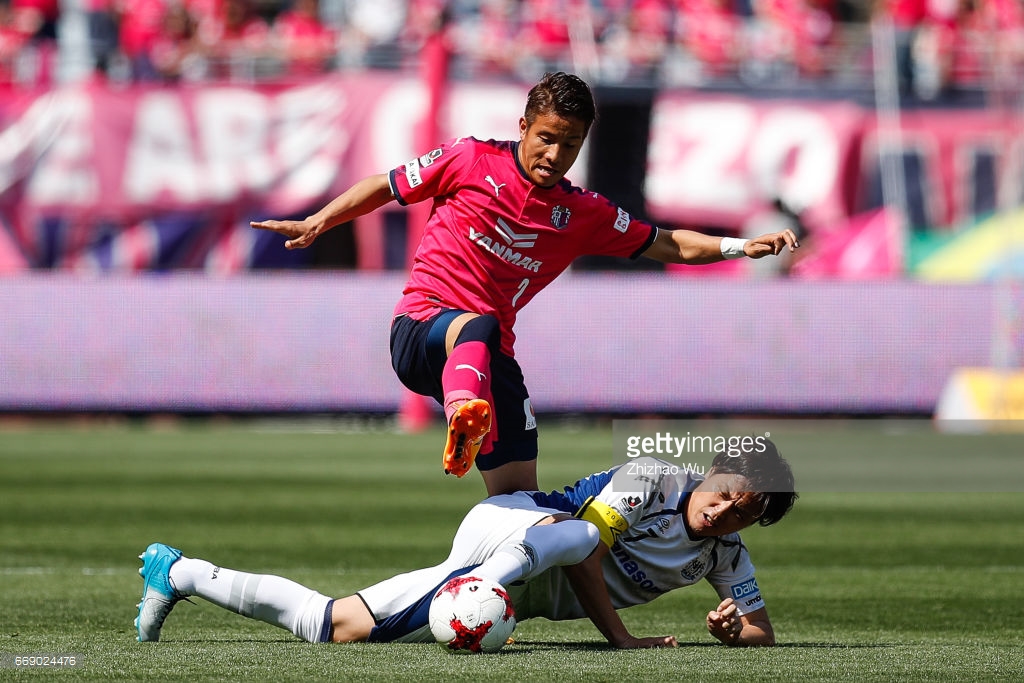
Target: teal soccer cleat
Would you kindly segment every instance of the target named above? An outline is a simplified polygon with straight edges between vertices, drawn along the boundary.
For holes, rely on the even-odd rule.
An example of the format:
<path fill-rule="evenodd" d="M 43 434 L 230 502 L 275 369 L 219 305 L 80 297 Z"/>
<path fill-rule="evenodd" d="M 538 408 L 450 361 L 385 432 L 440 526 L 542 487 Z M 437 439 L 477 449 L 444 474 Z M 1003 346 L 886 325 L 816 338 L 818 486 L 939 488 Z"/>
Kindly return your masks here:
<path fill-rule="evenodd" d="M 141 601 L 138 605 L 138 615 L 135 620 L 139 642 L 158 641 L 164 620 L 178 601 L 184 598 L 172 587 L 169 577 L 169 569 L 182 555 L 182 551 L 160 543 L 152 543 L 139 558 L 144 562 L 139 572 L 144 580 L 144 584 Z"/>

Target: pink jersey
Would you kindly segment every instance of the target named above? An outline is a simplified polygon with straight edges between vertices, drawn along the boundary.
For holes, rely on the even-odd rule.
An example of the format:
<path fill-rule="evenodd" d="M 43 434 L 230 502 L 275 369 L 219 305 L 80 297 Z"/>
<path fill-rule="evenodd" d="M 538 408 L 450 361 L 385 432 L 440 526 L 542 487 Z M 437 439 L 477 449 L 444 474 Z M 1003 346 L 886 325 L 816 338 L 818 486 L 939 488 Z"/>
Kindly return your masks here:
<path fill-rule="evenodd" d="M 542 188 L 531 182 L 517 161 L 517 142 L 458 138 L 390 172 L 392 193 L 403 206 L 431 198 L 433 203 L 403 296 L 394 311 L 424 321 L 443 307 L 493 315 L 500 321 L 503 352 L 512 356 L 516 313 L 581 255 L 638 256 L 652 244 L 657 231 L 651 224 L 635 219 L 600 194 L 574 187 L 565 178 L 553 188 Z"/>

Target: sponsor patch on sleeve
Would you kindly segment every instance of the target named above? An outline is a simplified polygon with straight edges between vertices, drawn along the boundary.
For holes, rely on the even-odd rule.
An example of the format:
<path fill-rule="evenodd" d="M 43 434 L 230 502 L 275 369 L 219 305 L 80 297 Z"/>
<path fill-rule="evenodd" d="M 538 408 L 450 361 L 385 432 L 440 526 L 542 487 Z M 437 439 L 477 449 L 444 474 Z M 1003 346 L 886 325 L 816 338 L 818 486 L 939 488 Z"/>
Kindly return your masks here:
<path fill-rule="evenodd" d="M 764 603 L 755 577 L 750 579 L 730 586 L 730 593 L 734 600 L 739 614 L 745 614 L 754 611 L 763 607 Z"/>
<path fill-rule="evenodd" d="M 622 209 L 618 208 L 618 215 L 613 227 L 618 231 L 622 233 L 626 232 L 630 223 L 631 219 L 630 215 Z"/>
<path fill-rule="evenodd" d="M 437 148 L 422 156 L 418 160 L 422 167 L 428 167 L 433 164 L 434 161 L 442 155 L 443 151 L 441 148 Z"/>
<path fill-rule="evenodd" d="M 405 164 L 405 175 L 410 188 L 414 188 L 422 184 L 422 179 L 420 171 L 420 164 L 418 159 L 413 159 Z"/>
<path fill-rule="evenodd" d="M 751 578 L 750 580 L 737 584 L 735 584 L 730 587 L 730 591 L 734 600 L 740 600 L 745 597 L 759 592 L 759 588 L 755 578 Z"/>

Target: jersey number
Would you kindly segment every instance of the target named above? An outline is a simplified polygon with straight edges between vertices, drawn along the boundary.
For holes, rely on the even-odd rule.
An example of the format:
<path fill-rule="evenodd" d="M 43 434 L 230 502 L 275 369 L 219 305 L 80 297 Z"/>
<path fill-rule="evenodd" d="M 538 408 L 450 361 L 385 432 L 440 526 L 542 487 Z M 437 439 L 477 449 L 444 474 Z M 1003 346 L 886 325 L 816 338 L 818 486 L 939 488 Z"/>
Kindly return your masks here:
<path fill-rule="evenodd" d="M 515 307 L 519 298 L 520 298 L 525 291 L 528 286 L 530 281 L 528 277 L 519 284 L 517 293 L 512 297 L 511 302 L 512 307 Z"/>

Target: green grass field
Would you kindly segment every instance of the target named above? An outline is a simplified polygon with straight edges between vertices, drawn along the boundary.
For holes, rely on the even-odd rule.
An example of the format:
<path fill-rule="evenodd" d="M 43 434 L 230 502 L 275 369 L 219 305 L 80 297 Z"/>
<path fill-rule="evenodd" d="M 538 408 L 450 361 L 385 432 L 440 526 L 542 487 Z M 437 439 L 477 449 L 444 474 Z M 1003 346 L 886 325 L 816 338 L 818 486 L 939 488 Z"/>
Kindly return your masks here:
<path fill-rule="evenodd" d="M 285 632 L 202 603 L 177 605 L 159 643 L 137 644 L 132 623 L 141 586 L 137 554 L 156 539 L 227 567 L 284 575 L 338 597 L 401 571 L 439 562 L 464 512 L 484 494 L 476 473 L 460 481 L 440 474 L 440 430 L 420 435 L 310 429 L 310 424 L 206 422 L 176 424 L 8 424 L 0 429 L 0 654 L 6 666 L 14 655 L 76 653 L 82 665 L 65 671 L 0 668 L 1 680 L 485 680 L 918 681 L 1024 680 L 1024 493 L 803 493 L 792 515 L 776 526 L 745 531 L 780 647 L 742 650 L 717 645 L 703 629 L 703 616 L 718 601 L 708 585 L 695 586 L 623 613 L 634 634 L 676 634 L 682 646 L 676 650 L 619 652 L 607 648 L 590 622 L 527 621 L 516 628 L 515 643 L 495 656 L 459 657 L 427 645 L 311 645 Z M 540 477 L 544 488 L 554 488 L 611 464 L 611 428 L 590 425 L 580 430 L 542 423 Z M 806 429 L 774 436 L 784 454 L 797 459 L 844 446 L 837 435 Z M 926 434 L 913 441 L 924 452 L 951 438 Z M 969 451 L 986 437 L 963 437 L 956 447 Z"/>

